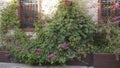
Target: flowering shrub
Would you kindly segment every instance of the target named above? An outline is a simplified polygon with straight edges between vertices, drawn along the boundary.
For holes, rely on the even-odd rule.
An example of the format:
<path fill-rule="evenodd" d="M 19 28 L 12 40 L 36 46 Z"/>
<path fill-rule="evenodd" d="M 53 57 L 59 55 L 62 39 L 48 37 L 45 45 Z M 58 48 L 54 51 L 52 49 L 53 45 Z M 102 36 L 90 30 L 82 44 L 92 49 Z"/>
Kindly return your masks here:
<path fill-rule="evenodd" d="M 53 19 L 48 23 L 44 24 L 36 24 L 35 27 L 35 31 L 37 35 L 37 38 L 30 43 L 32 44 L 23 44 L 21 48 L 23 49 L 14 49 L 14 54 L 17 59 L 22 60 L 21 62 L 23 62 L 29 64 L 43 64 L 49 63 L 53 64 L 57 62 L 58 63 L 64 63 L 70 59 L 77 59 L 81 60 L 81 56 L 86 56 L 86 54 L 91 53 L 92 49 L 92 43 L 93 41 L 92 34 L 94 30 L 94 24 L 90 17 L 89 17 L 83 9 L 79 7 L 74 3 L 73 2 L 72 6 L 66 6 L 60 5 L 58 6 L 58 10 L 55 15 Z"/>
<path fill-rule="evenodd" d="M 99 29 L 96 29 L 96 33 L 94 35 L 94 47 L 95 51 L 94 49 L 95 52 L 99 52 L 102 53 L 100 52 L 105 53 L 113 53 L 114 51 L 115 50 L 120 47 L 119 44 L 120 46 L 120 41 L 119 43 L 120 39 L 119 40 L 120 36 L 120 29 L 117 23 L 111 22 L 107 22 L 110 24 L 106 26 L 106 25 L 102 23 L 102 25 L 101 23 Z"/>
<path fill-rule="evenodd" d="M 5 22 L 8 17 L 7 18 L 3 16 L 2 19 L 3 19 L 2 23 L 3 27 L 4 25 L 8 25 L 10 26 L 5 26 L 6 29 L 10 28 L 14 23 L 14 25 L 16 24 L 15 32 L 14 33 L 11 37 L 13 39 L 9 40 L 13 43 L 9 45 L 14 45 L 16 46 L 12 46 L 12 49 L 14 57 L 18 60 L 16 61 L 22 62 L 28 64 L 36 65 L 47 64 L 64 63 L 70 59 L 76 59 L 81 60 L 82 55 L 83 56 L 86 56 L 86 54 L 96 52 L 114 52 L 112 51 L 119 47 L 120 43 L 120 32 L 118 27 L 116 24 L 112 24 L 108 23 L 109 27 L 104 25 L 102 26 L 98 29 L 96 29 L 96 31 L 95 35 L 93 33 L 95 30 L 94 22 L 90 19 L 92 18 L 85 13 L 87 12 L 83 9 L 79 7 L 74 3 L 73 2 L 72 6 L 66 6 L 60 5 L 58 6 L 58 10 L 52 20 L 49 21 L 49 23 L 35 24 L 35 31 L 37 35 L 37 37 L 36 39 L 32 39 L 26 36 L 25 32 L 18 28 L 19 27 L 18 18 L 13 18 L 16 17 L 15 13 L 11 13 L 13 14 L 13 16 L 9 18 L 15 20 L 9 20 L 9 22 L 11 22 L 13 21 L 13 23 L 9 25 L 8 22 L 6 24 Z M 3 35 L 4 33 L 6 34 L 2 37 L 4 38 L 8 32 L 3 30 Z M 16 8 L 17 7 L 14 7 L 14 12 Z M 12 11 L 13 4 L 12 7 L 10 9 Z M 7 14 L 4 15 L 7 16 Z M 93 36 L 93 34 L 94 35 L 94 39 Z M 8 9 L 10 8 L 6 8 Z"/>
<path fill-rule="evenodd" d="M 20 25 L 16 10 L 17 10 L 18 4 L 17 0 L 14 0 L 4 8 L 1 10 L 0 11 L 0 45 L 2 45 L 2 48 L 0 50 L 2 49 L 5 50 L 10 51 L 13 46 L 12 45 L 14 44 L 11 44 L 12 38 L 11 34 L 15 33 L 14 32 L 13 33 L 14 29 L 19 28 Z"/>
<path fill-rule="evenodd" d="M 18 17 L 16 13 L 16 10 L 18 6 L 18 3 L 13 2 L 6 7 L 7 8 L 2 9 L 0 13 L 1 17 L 0 23 L 1 21 L 0 25 L 0 29 L 1 27 L 0 32 L 0 33 L 5 34 L 7 33 L 9 29 L 12 29 L 16 27 L 20 27 L 18 26 L 20 25 Z"/>
<path fill-rule="evenodd" d="M 61 48 L 64 49 L 68 49 L 69 47 L 69 45 L 64 43 L 65 44 L 61 44 Z"/>

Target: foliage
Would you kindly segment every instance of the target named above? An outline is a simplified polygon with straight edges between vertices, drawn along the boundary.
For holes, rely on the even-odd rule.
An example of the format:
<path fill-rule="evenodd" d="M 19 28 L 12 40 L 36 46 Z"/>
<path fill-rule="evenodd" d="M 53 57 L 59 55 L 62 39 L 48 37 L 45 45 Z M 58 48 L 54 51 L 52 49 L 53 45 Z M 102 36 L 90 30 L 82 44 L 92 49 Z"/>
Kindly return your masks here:
<path fill-rule="evenodd" d="M 14 43 L 14 45 L 19 45 L 28 44 L 29 38 L 30 37 L 27 37 L 26 33 L 21 29 L 17 28 L 14 30 L 14 34 L 12 35 L 12 39 Z"/>
<path fill-rule="evenodd" d="M 113 53 L 115 49 L 119 48 L 120 46 L 119 47 L 120 43 L 119 41 L 120 41 L 119 37 L 120 39 L 120 29 L 118 25 L 112 22 L 111 22 L 109 26 L 107 26 L 104 24 L 100 24 L 100 25 L 99 29 L 96 29 L 96 31 L 94 35 L 94 43 L 95 47 L 94 45 L 95 52 L 106 53 Z"/>
<path fill-rule="evenodd" d="M 0 11 L 1 18 L 0 19 L 0 44 L 4 45 L 0 48 L 3 50 L 3 49 L 8 50 L 10 50 L 12 45 L 14 44 L 11 44 L 12 38 L 10 34 L 14 33 L 14 29 L 19 28 L 20 23 L 19 22 L 16 9 L 17 9 L 18 4 L 16 0 L 13 0 L 13 1 Z"/>
<path fill-rule="evenodd" d="M 65 63 L 67 60 L 76 58 L 77 59 L 81 60 L 81 57 L 84 56 L 85 58 L 86 54 L 91 53 L 93 38 L 92 39 L 92 34 L 94 30 L 94 25 L 93 21 L 92 21 L 90 16 L 87 15 L 83 9 L 79 7 L 75 4 L 73 2 L 72 6 L 66 6 L 60 5 L 58 6 L 58 10 L 55 15 L 53 19 L 48 23 L 44 24 L 45 23 L 40 24 L 36 24 L 35 28 L 36 30 L 37 38 L 30 43 L 32 44 L 25 44 L 20 48 L 14 49 L 14 54 L 17 58 L 18 59 L 22 62 L 29 64 L 41 64 L 52 63 L 50 64 L 59 63 Z"/>
<path fill-rule="evenodd" d="M 1 29 L 1 33 L 5 33 L 8 32 L 8 31 L 10 28 L 19 27 L 19 22 L 18 17 L 16 11 L 18 5 L 16 4 L 18 3 L 13 2 L 8 5 L 8 6 L 1 10 L 1 26 L 0 24 Z"/>
<path fill-rule="evenodd" d="M 1 22 L 2 24 L 0 25 L 2 37 L 2 41 L 6 42 L 10 45 L 12 45 L 12 49 L 11 47 L 8 49 L 11 49 L 14 56 L 19 62 L 23 62 L 23 63 L 35 65 L 48 64 L 53 64 L 60 63 L 60 64 L 64 63 L 70 59 L 76 59 L 81 60 L 81 57 L 85 57 L 88 53 L 94 53 L 92 52 L 99 53 L 99 52 L 106 53 L 110 53 L 114 51 L 115 49 L 119 48 L 120 42 L 119 37 L 120 39 L 120 33 L 118 25 L 112 23 L 108 26 L 107 26 L 104 24 L 100 24 L 99 28 L 97 29 L 95 29 L 95 25 L 91 18 L 84 9 L 80 7 L 75 3 L 73 2 L 71 6 L 60 5 L 59 4 L 58 9 L 55 15 L 52 20 L 46 21 L 49 23 L 44 23 L 40 15 L 40 19 L 36 21 L 37 22 L 35 25 L 35 32 L 37 37 L 34 39 L 30 37 L 27 36 L 25 32 L 21 29 L 19 27 L 19 21 L 15 12 L 16 12 L 16 10 L 17 4 L 11 4 L 6 8 L 3 11 L 2 9 L 3 14 L 1 18 Z M 6 35 L 9 33 L 9 29 L 11 29 L 11 26 L 13 30 L 14 28 L 14 34 L 9 36 L 10 35 Z M 10 14 L 11 12 L 12 14 L 12 15 Z"/>

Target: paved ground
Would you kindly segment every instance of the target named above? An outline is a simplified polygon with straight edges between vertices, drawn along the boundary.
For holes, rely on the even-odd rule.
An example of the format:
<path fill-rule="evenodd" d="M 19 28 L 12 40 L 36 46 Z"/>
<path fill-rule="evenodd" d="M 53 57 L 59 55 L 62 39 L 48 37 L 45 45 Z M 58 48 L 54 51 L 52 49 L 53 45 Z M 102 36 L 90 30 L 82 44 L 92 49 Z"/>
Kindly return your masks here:
<path fill-rule="evenodd" d="M 92 67 L 80 66 L 31 66 L 23 64 L 11 63 L 4 63 L 0 62 L 0 68 L 94 68 Z"/>

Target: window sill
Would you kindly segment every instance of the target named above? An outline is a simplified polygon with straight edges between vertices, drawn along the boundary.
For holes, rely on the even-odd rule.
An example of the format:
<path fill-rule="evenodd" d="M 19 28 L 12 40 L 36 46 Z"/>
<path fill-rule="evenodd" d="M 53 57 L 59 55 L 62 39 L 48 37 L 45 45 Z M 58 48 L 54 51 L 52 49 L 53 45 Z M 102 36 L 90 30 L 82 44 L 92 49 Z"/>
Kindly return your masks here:
<path fill-rule="evenodd" d="M 26 27 L 28 28 L 23 28 L 22 27 L 23 31 L 28 32 L 33 32 L 34 30 L 34 28 L 32 27 Z"/>

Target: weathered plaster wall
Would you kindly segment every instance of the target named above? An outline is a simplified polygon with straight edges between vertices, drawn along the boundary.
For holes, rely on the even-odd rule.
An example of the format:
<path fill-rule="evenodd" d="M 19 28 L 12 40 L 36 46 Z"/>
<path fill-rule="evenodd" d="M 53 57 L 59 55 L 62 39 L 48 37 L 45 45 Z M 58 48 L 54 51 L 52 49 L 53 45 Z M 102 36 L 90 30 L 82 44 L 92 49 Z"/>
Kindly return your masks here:
<path fill-rule="evenodd" d="M 1 9 L 7 6 L 11 1 L 12 0 L 0 0 L 0 9 Z"/>
<path fill-rule="evenodd" d="M 47 16 L 51 16 L 49 17 L 53 16 L 53 15 L 57 9 L 55 6 L 58 6 L 56 5 L 60 2 L 57 0 L 42 0 L 41 3 L 42 1 L 41 6 L 43 13 Z"/>
<path fill-rule="evenodd" d="M 90 1 L 86 4 L 86 8 L 91 16 L 92 16 L 92 18 L 97 24 L 98 20 L 98 0 L 88 0 Z"/>
<path fill-rule="evenodd" d="M 78 1 L 79 6 L 80 6 L 86 9 L 92 17 L 95 22 L 97 23 L 98 19 L 98 0 L 75 0 L 73 1 Z M 43 12 L 45 15 L 46 16 L 50 16 L 51 18 L 51 14 L 53 17 L 53 15 L 57 9 L 55 6 L 58 5 L 59 1 L 57 0 L 42 0 L 42 5 L 41 3 Z"/>
<path fill-rule="evenodd" d="M 83 7 L 87 10 L 88 10 L 89 13 L 92 17 L 95 22 L 99 21 L 98 20 L 98 0 L 75 0 L 73 1 L 78 1 L 79 5 L 79 6 Z M 49 16 L 49 17 L 53 16 L 53 15 L 57 9 L 56 6 L 58 5 L 59 1 L 60 0 L 41 0 L 41 8 L 43 9 L 41 9 L 45 16 Z M 11 0 L 0 0 L 0 9 L 4 8 L 4 7 L 8 5 L 6 4 L 9 4 Z"/>

